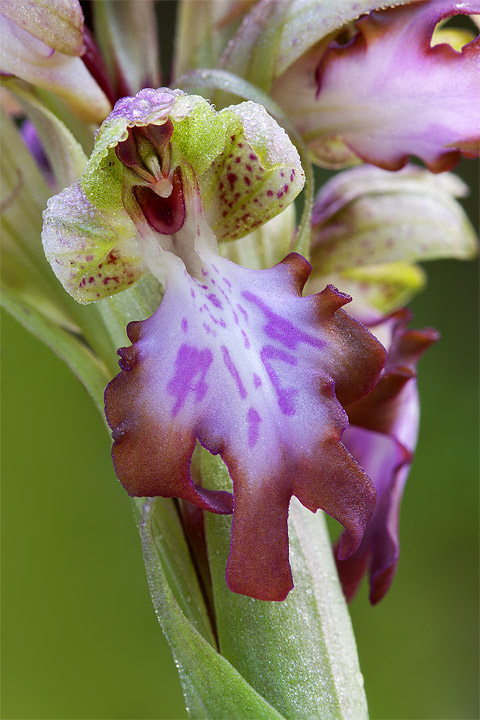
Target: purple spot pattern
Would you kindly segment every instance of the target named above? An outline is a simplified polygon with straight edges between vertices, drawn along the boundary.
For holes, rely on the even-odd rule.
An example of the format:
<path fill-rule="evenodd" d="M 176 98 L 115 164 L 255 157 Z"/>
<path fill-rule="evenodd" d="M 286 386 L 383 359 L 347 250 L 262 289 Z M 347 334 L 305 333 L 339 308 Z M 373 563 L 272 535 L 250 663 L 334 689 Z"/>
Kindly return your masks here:
<path fill-rule="evenodd" d="M 230 416 L 242 413 L 247 422 L 237 418 L 238 428 L 244 426 L 243 442 L 251 448 L 257 445 L 263 413 L 261 408 L 247 410 L 243 402 L 256 391 L 255 397 L 270 406 L 269 419 L 273 410 L 285 418 L 298 415 L 301 392 L 311 373 L 306 373 L 301 345 L 321 351 L 327 344 L 325 340 L 308 332 L 307 316 L 302 312 L 296 323 L 299 298 L 280 299 L 275 284 L 269 288 L 259 288 L 257 279 L 246 270 L 231 265 L 229 277 L 225 276 L 226 268 L 221 272 L 207 263 L 202 272 L 202 281 L 186 275 L 189 288 L 184 295 L 190 306 L 180 323 L 181 330 L 188 335 L 191 344 L 181 346 L 174 361 L 175 371 L 167 387 L 168 393 L 176 398 L 172 413 L 173 417 L 177 416 L 191 393 L 196 406 L 204 399 L 212 386 L 225 400 L 226 406 L 231 407 Z M 271 434 L 271 418 L 265 427 L 264 439 Z M 216 418 L 221 427 L 227 419 L 221 412 Z M 207 403 L 200 408 L 194 412 L 209 412 Z M 258 288 L 255 293 L 245 287 Z M 212 273 L 217 277 L 214 283 Z"/>
<path fill-rule="evenodd" d="M 199 403 L 206 395 L 208 390 L 208 386 L 205 381 L 205 376 L 213 361 L 213 354 L 209 348 L 205 348 L 201 350 L 193 346 L 182 344 L 179 349 L 175 361 L 175 370 L 174 375 L 169 382 L 167 386 L 167 390 L 169 394 L 175 396 L 176 401 L 172 411 L 172 416 L 176 417 L 183 406 L 189 393 L 194 393 L 194 397 L 195 403 Z"/>

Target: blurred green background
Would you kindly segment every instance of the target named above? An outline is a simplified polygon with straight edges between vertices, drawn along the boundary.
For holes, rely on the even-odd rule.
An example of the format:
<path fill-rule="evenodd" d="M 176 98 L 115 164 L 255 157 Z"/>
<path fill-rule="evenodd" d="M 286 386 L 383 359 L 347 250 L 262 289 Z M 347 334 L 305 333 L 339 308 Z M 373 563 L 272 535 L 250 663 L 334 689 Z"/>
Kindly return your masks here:
<path fill-rule="evenodd" d="M 97 411 L 79 383 L 50 351 L 4 314 L 2 326 L 2 717 L 6 720 L 103 719 L 170 719 L 186 717 L 175 667 L 154 615 L 147 590 L 139 541 L 128 499 L 112 471 L 109 440 Z M 412 303 L 417 327 L 432 325 L 439 329 L 443 338 L 422 360 L 419 369 L 422 415 L 419 447 L 404 497 L 401 518 L 401 562 L 390 594 L 374 609 L 368 603 L 365 586 L 351 607 L 372 720 L 473 720 L 479 717 L 478 696 L 478 526 L 478 264 L 441 261 L 426 266 L 430 277 L 428 289 Z M 478 163 L 461 163 L 473 189 L 468 204 L 470 215 L 478 225 Z M 168 18 L 160 28 L 164 38 L 171 32 Z"/>

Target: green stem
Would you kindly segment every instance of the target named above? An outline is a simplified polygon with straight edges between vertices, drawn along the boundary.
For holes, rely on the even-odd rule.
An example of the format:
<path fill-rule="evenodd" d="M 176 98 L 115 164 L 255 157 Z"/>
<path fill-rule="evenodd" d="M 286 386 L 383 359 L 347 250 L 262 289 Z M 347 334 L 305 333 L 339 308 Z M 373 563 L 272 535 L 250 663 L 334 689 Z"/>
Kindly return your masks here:
<path fill-rule="evenodd" d="M 290 558 L 295 586 L 284 602 L 260 601 L 230 592 L 225 581 L 225 571 L 230 542 L 231 518 L 206 513 L 206 536 L 214 594 L 215 611 L 220 651 L 252 686 L 261 695 L 286 718 L 320 718 L 324 720 L 363 720 L 369 716 L 351 623 L 335 567 L 330 541 L 322 513 L 313 514 L 292 499 L 289 522 Z M 217 489 L 228 489 L 230 482 L 227 469 L 220 460 L 205 453 L 202 458 L 202 475 L 207 486 Z"/>

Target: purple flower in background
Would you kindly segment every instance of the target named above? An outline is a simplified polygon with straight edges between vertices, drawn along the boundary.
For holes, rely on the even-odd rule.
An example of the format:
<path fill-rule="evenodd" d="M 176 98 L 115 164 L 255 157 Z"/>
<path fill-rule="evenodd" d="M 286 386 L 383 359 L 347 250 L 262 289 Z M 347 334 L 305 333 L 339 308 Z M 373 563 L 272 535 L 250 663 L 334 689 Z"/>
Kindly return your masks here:
<path fill-rule="evenodd" d="M 340 166 L 360 159 L 390 170 L 402 168 L 411 155 L 418 157 L 434 172 L 447 170 L 457 162 L 461 154 L 476 158 L 480 152 L 480 114 L 477 107 L 480 94 L 480 38 L 473 39 L 458 50 L 449 45 L 450 36 L 439 34 L 432 40 L 435 28 L 440 21 L 457 14 L 471 14 L 480 12 L 479 0 L 463 3 L 450 0 L 436 0 L 376 11 L 344 28 L 343 35 L 333 42 L 329 36 L 313 47 L 277 78 L 272 89 L 273 96 L 288 113 L 307 144 L 314 158 L 321 164 Z"/>
<path fill-rule="evenodd" d="M 419 405 L 416 377 L 416 365 L 419 358 L 438 338 L 438 334 L 434 329 L 416 330 L 406 329 L 411 316 L 408 310 L 401 310 L 371 326 L 374 332 L 386 333 L 390 336 L 387 342 L 388 352 L 386 364 L 377 386 L 361 400 L 346 407 L 350 424 L 344 434 L 343 439 L 347 448 L 369 475 L 377 491 L 377 503 L 373 514 L 368 524 L 360 547 L 347 560 L 338 556 L 337 566 L 346 598 L 350 600 L 354 596 L 365 573 L 368 572 L 370 581 L 370 601 L 374 604 L 383 598 L 390 586 L 395 574 L 399 556 L 398 522 L 401 499 L 412 461 L 418 435 Z"/>

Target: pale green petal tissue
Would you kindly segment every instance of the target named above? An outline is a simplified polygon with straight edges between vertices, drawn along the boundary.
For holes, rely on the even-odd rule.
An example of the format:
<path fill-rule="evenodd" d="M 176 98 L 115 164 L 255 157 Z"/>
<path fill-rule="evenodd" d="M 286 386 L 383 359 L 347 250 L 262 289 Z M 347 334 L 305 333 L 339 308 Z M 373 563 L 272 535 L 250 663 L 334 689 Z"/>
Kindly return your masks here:
<path fill-rule="evenodd" d="M 56 94 L 64 101 L 72 112 L 85 122 L 101 122 L 111 109 L 110 103 L 106 96 L 87 69 L 83 61 L 80 57 L 55 50 L 46 42 L 33 35 L 15 22 L 0 13 L 0 32 L 2 39 L 0 50 L 0 73 L 8 75 L 12 75 Z"/>
<path fill-rule="evenodd" d="M 200 190 L 207 220 L 219 241 L 241 238 L 279 213 L 289 205 L 303 187 L 305 177 L 298 153 L 285 132 L 262 107 L 250 101 L 224 109 L 217 117 L 225 119 L 226 129 L 225 145 L 221 154 L 199 179 Z"/>
<path fill-rule="evenodd" d="M 223 256 L 242 266 L 254 269 L 260 269 L 270 267 L 278 263 L 291 251 L 295 230 L 295 220 L 296 216 L 294 204 L 291 204 L 282 212 L 257 229 L 240 239 L 224 243 L 220 247 L 220 251 Z"/>
<path fill-rule="evenodd" d="M 353 302 L 348 306 L 348 312 L 360 317 L 368 317 L 372 307 L 384 313 L 388 313 L 403 306 L 426 286 L 427 278 L 426 274 L 420 266 L 401 262 L 394 262 L 381 265 L 363 266 L 356 268 L 350 268 L 340 273 L 334 273 L 326 275 L 318 275 L 313 272 L 306 286 L 306 292 L 310 294 L 320 292 L 330 283 L 353 298 Z"/>
<path fill-rule="evenodd" d="M 399 261 L 408 263 L 441 258 L 469 259 L 475 255 L 477 246 L 475 233 L 464 211 L 455 198 L 464 195 L 468 189 L 460 179 L 451 174 L 434 175 L 423 169 L 411 166 L 393 174 L 370 166 L 363 166 L 337 175 L 323 187 L 316 199 L 313 216 L 312 243 L 312 263 L 316 274 L 338 273 L 355 268 Z"/>
<path fill-rule="evenodd" d="M 68 292 L 80 303 L 86 303 L 102 299 L 130 286 L 143 275 L 146 269 L 136 243 L 136 232 L 132 222 L 126 213 L 118 213 L 98 210 L 88 199 L 78 182 L 51 198 L 44 213 L 44 223 L 42 237 L 45 254 L 60 281 Z"/>
<path fill-rule="evenodd" d="M 84 20 L 82 10 L 78 0 L 21 0 L 0 0 L 0 14 L 43 42 L 51 48 L 67 55 L 81 55 L 84 49 L 83 40 L 83 32 Z"/>

